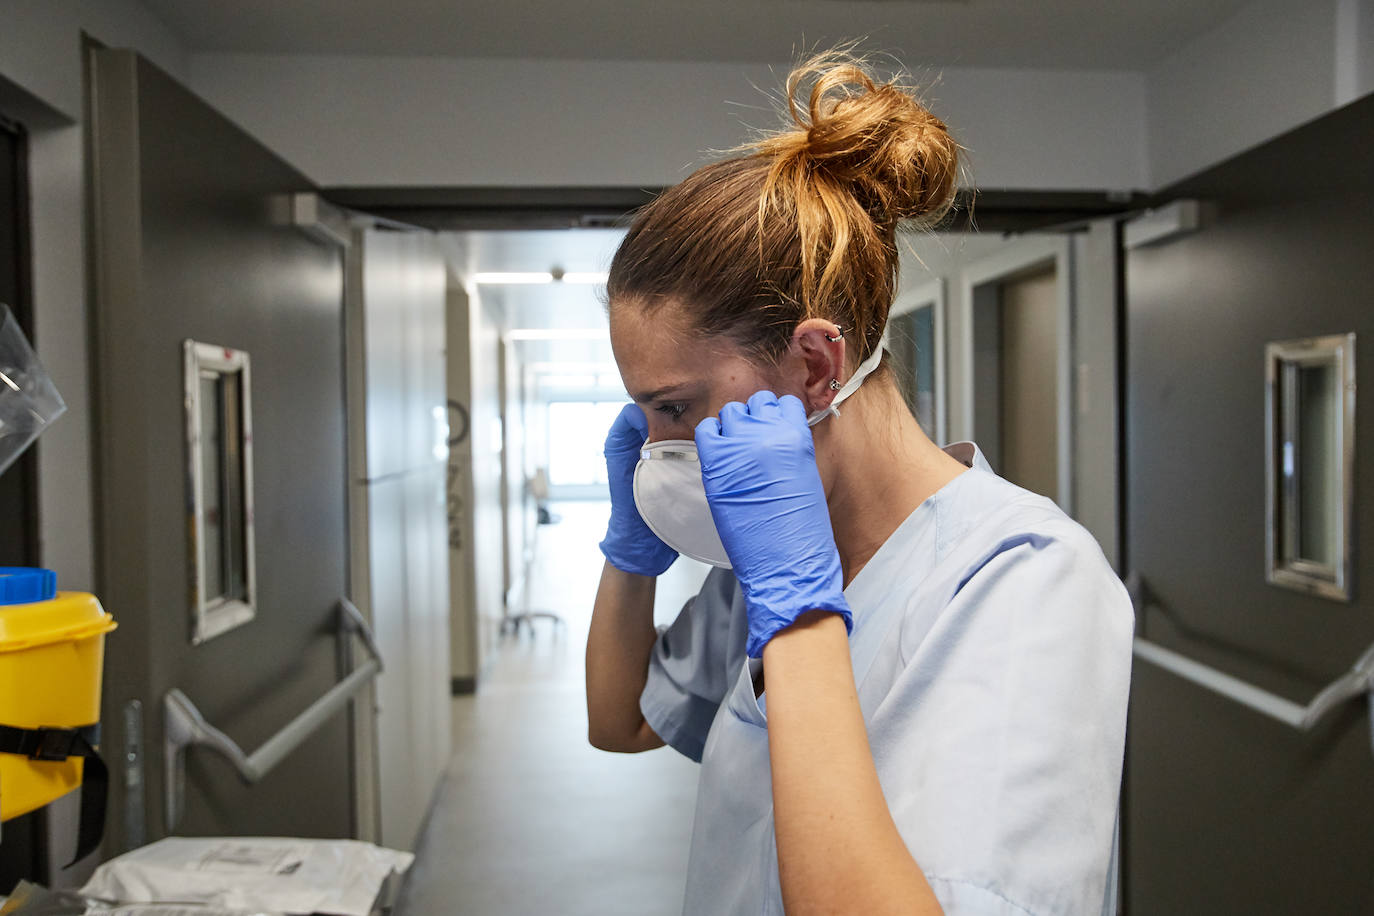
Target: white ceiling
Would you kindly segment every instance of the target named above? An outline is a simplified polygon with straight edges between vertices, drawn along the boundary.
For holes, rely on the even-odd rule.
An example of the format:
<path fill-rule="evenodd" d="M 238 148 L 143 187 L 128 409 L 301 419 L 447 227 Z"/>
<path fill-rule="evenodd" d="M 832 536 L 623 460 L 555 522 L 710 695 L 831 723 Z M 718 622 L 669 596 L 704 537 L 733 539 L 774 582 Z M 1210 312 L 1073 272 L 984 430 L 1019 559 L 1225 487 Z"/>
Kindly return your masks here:
<path fill-rule="evenodd" d="M 469 272 L 548 272 L 553 271 L 597 273 L 606 271 L 624 230 L 608 229 L 497 231 L 450 234 L 453 248 L 463 250 L 463 259 Z M 503 314 L 507 329 L 539 329 L 604 330 L 608 327 L 601 286 L 550 282 L 538 285 L 481 285 L 481 300 Z M 527 340 L 515 343 L 524 363 L 581 363 L 608 365 L 614 364 L 608 336 L 600 339 Z"/>
<path fill-rule="evenodd" d="M 445 234 L 461 236 L 464 262 L 471 272 L 529 272 L 550 271 L 558 267 L 566 272 L 605 272 L 624 233 L 622 229 L 559 229 L 555 230 L 489 231 Z"/>
<path fill-rule="evenodd" d="M 866 39 L 865 47 L 889 51 L 910 67 L 957 66 L 1143 70 L 1187 39 L 1214 27 L 1244 4 L 1245 0 L 808 0 L 486 0 L 206 0 L 142 0 L 195 52 L 223 52 L 785 62 L 806 50 L 856 38 Z"/>

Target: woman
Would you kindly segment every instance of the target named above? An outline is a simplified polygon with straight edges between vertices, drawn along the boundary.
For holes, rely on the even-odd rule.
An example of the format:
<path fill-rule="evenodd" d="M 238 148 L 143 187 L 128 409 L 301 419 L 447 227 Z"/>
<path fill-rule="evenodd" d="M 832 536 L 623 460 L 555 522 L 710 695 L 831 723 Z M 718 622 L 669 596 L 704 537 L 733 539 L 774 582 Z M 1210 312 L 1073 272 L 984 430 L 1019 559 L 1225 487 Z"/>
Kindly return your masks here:
<path fill-rule="evenodd" d="M 954 197 L 958 147 L 941 123 L 900 86 L 875 80 L 859 61 L 832 57 L 803 64 L 787 82 L 792 126 L 692 175 L 639 212 L 613 260 L 608 286 L 611 340 L 631 398 L 605 440 L 613 504 L 586 657 L 591 743 L 611 751 L 643 751 L 667 743 L 703 764 L 687 879 L 686 913 L 1096 913 L 1113 911 L 1114 831 L 1123 746 L 1133 620 L 1128 598 L 1091 537 L 1049 501 L 999 479 L 972 443 L 937 448 L 910 415 L 882 358 L 881 339 L 896 285 L 898 223 L 936 220 Z M 652 624 L 654 583 L 681 551 L 716 564 L 696 598 L 660 633 Z"/>

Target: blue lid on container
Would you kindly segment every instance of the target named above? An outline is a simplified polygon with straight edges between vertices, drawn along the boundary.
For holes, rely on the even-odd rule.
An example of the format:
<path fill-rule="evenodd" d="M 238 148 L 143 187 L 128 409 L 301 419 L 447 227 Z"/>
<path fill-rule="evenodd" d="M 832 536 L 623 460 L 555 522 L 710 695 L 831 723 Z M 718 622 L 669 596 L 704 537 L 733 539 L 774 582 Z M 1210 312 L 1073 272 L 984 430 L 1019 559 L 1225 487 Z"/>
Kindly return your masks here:
<path fill-rule="evenodd" d="M 10 567 L 0 567 L 0 606 L 35 603 L 53 599 L 56 595 L 56 575 L 54 571 L 40 568 Z"/>

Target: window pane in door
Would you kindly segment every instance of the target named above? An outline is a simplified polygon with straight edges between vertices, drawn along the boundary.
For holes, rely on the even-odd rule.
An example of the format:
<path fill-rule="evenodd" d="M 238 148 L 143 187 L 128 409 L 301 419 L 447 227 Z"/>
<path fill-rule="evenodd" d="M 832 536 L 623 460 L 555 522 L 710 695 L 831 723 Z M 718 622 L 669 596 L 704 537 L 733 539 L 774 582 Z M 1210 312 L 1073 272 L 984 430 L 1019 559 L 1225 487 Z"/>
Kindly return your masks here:
<path fill-rule="evenodd" d="M 1298 550 L 1296 556 L 1332 568 L 1336 565 L 1340 518 L 1340 470 L 1338 432 L 1339 393 L 1335 363 L 1305 365 L 1296 371 L 1299 401 L 1297 459 L 1300 466 L 1298 474 Z"/>

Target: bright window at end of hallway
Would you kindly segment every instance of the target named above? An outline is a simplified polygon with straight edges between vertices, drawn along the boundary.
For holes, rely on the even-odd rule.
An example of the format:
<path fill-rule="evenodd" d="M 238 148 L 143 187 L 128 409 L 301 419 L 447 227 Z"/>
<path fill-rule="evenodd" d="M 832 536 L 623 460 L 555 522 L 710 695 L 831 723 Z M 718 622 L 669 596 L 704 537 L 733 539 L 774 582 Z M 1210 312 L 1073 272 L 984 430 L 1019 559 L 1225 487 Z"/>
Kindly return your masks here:
<path fill-rule="evenodd" d="M 624 401 L 551 401 L 548 405 L 549 484 L 556 487 L 606 487 L 608 482 L 603 449 L 605 434 L 624 405 Z"/>

